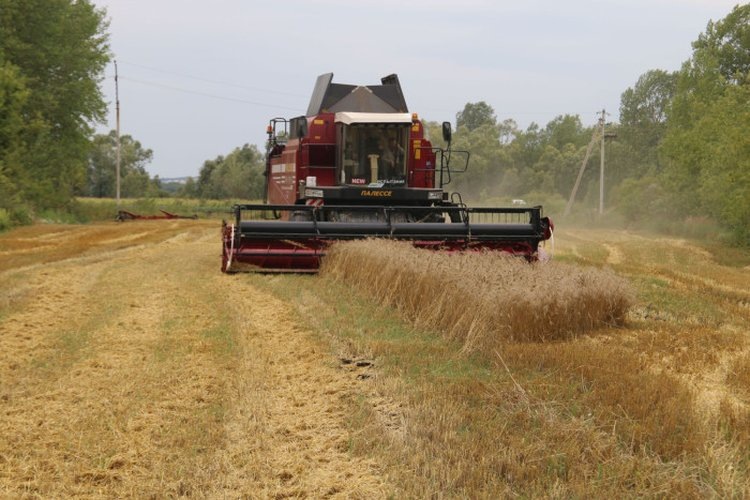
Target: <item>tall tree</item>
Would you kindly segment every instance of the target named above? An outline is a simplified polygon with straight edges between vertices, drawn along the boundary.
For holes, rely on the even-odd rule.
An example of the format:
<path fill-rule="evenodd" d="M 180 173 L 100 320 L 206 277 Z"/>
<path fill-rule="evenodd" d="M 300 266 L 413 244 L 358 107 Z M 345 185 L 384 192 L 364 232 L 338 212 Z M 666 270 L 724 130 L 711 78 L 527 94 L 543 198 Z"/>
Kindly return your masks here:
<path fill-rule="evenodd" d="M 465 196 L 474 197 L 484 197 L 494 194 L 493 189 L 501 180 L 505 169 L 510 166 L 510 157 L 500 141 L 500 132 L 494 123 L 488 122 L 480 126 L 472 129 L 460 126 L 455 136 L 453 148 L 470 152 L 470 164 L 466 174 L 456 173 L 451 180 L 456 182 L 451 188 L 461 191 Z M 452 165 L 456 168 L 467 159 L 463 156 L 453 155 Z"/>
<path fill-rule="evenodd" d="M 494 110 L 490 105 L 483 101 L 475 103 L 467 103 L 462 111 L 457 114 L 457 118 L 456 125 L 458 129 L 465 127 L 470 131 L 485 125 L 490 125 L 494 127 L 496 124 L 496 118 Z"/>
<path fill-rule="evenodd" d="M 158 190 L 158 184 L 150 179 L 145 167 L 153 158 L 152 150 L 144 148 L 140 142 L 128 135 L 122 135 L 120 139 L 121 159 L 121 194 L 126 197 L 133 197 L 154 196 Z M 112 130 L 107 134 L 96 135 L 93 139 L 88 164 L 86 194 L 95 197 L 114 197 L 116 193 L 116 181 L 115 176 L 116 166 L 117 140 L 116 131 Z"/>
<path fill-rule="evenodd" d="M 715 23 L 709 23 L 706 31 L 694 42 L 692 58 L 684 64 L 678 78 L 674 99 L 668 111 L 667 130 L 661 149 L 666 161 L 664 172 L 665 186 L 671 191 L 676 207 L 685 213 L 709 213 L 732 231 L 739 242 L 750 244 L 750 171 L 747 160 L 750 155 L 747 133 L 750 128 L 750 65 L 750 5 L 735 7 L 727 17 Z"/>
<path fill-rule="evenodd" d="M 22 132 L 24 127 L 23 109 L 28 97 L 28 92 L 17 67 L 4 60 L 0 51 L 0 208 L 11 209 L 20 201 L 18 195 L 18 179 L 14 174 L 21 171 L 21 159 L 23 152 Z"/>
<path fill-rule="evenodd" d="M 503 145 L 507 145 L 511 143 L 516 137 L 520 132 L 517 122 L 514 119 L 508 118 L 497 124 L 498 131 L 499 135 L 499 140 Z"/>
<path fill-rule="evenodd" d="M 738 5 L 724 18 L 717 22 L 709 22 L 706 29 L 693 44 L 694 52 L 694 65 L 706 64 L 714 69 L 728 82 L 734 84 L 745 84 L 747 76 L 750 71 L 750 24 L 750 5 L 746 4 L 742 6 Z"/>
<path fill-rule="evenodd" d="M 650 171 L 656 172 L 660 170 L 657 155 L 658 147 L 666 131 L 667 111 L 675 92 L 677 73 L 671 73 L 661 70 L 652 70 L 641 75 L 634 86 L 627 89 L 621 94 L 619 140 L 627 145 L 630 149 L 632 158 L 631 165 L 631 175 L 639 177 Z"/>
<path fill-rule="evenodd" d="M 202 198 L 222 199 L 226 198 L 241 199 L 258 199 L 262 197 L 265 179 L 263 175 L 264 164 L 262 155 L 255 145 L 244 144 L 241 148 L 237 148 L 225 157 L 220 156 L 213 160 L 205 161 L 199 173 L 196 189 L 198 194 Z"/>
<path fill-rule="evenodd" d="M 18 134 L 21 144 L 19 160 L 5 166 L 4 175 L 18 188 L 22 201 L 39 206 L 63 206 L 85 181 L 86 160 L 93 123 L 104 118 L 105 105 L 99 86 L 102 73 L 109 58 L 104 10 L 98 9 L 88 0 L 0 0 L 0 67 L 8 68 L 12 66 L 28 96 L 23 102 L 21 113 L 25 121 Z M 8 132 L 0 129 L 0 149 L 7 143 Z"/>
<path fill-rule="evenodd" d="M 561 151 L 565 145 L 572 144 L 578 147 L 583 146 L 587 144 L 590 136 L 589 132 L 585 130 L 578 115 L 560 115 L 556 117 L 545 126 L 542 139 L 546 144 L 554 147 Z"/>

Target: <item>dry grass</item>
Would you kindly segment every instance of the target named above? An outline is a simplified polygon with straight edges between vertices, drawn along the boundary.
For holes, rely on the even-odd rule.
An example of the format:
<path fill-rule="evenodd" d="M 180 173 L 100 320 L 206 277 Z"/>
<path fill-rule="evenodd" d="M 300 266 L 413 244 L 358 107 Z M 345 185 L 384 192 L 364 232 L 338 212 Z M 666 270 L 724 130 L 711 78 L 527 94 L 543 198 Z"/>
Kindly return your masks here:
<path fill-rule="evenodd" d="M 519 370 L 532 368 L 540 373 L 547 373 L 557 381 L 554 385 L 567 387 L 568 397 L 577 399 L 588 409 L 588 413 L 599 425 L 617 435 L 625 448 L 632 453 L 654 454 L 666 460 L 699 456 L 706 443 L 707 433 L 694 409 L 694 397 L 690 390 L 675 377 L 667 373 L 655 373 L 629 350 L 615 345 L 584 343 L 567 343 L 555 345 L 510 344 L 505 346 L 505 357 L 509 365 Z M 561 396 L 547 392 L 546 398 Z"/>
<path fill-rule="evenodd" d="M 735 390 L 741 393 L 746 397 L 750 398 L 750 354 L 745 354 L 735 358 L 730 367 L 727 377 L 727 383 Z"/>
<path fill-rule="evenodd" d="M 0 311 L 0 498 L 164 498 L 168 497 L 253 498 L 322 497 L 359 498 L 383 496 L 387 490 L 371 460 L 352 458 L 348 453 L 346 408 L 351 404 L 351 377 L 327 365 L 328 357 L 307 331 L 290 320 L 285 304 L 219 272 L 219 231 L 215 221 L 142 222 L 85 226 L 36 226 L 0 235 L 0 245 L 10 262 L 2 260 L 0 287 Z"/>
<path fill-rule="evenodd" d="M 41 226 L 0 234 L 0 498 L 77 497 L 343 498 L 666 497 L 750 497 L 750 402 L 747 354 L 750 350 L 750 268 L 719 264 L 710 254 L 685 243 L 614 232 L 557 232 L 560 275 L 526 264 L 537 300 L 518 310 L 518 318 L 542 314 L 545 297 L 573 287 L 582 265 L 613 268 L 615 272 L 590 270 L 603 284 L 624 275 L 635 290 L 635 304 L 628 313 L 576 320 L 578 324 L 534 334 L 524 326 L 505 333 L 499 326 L 508 318 L 497 314 L 491 340 L 481 339 L 477 313 L 494 312 L 451 300 L 450 292 L 477 301 L 501 284 L 468 257 L 450 283 L 421 284 L 412 276 L 373 273 L 354 287 L 315 276 L 220 275 L 218 226 L 201 221 L 145 222 L 126 225 Z M 437 327 L 405 319 L 409 303 L 425 306 L 428 320 L 441 312 L 462 324 L 446 335 Z M 369 284 L 391 298 L 395 279 L 409 298 L 385 308 L 366 291 Z M 352 268 L 365 274 L 374 255 L 369 254 Z M 496 292 L 492 300 L 506 309 L 516 305 Z M 476 286 L 464 279 L 473 272 Z"/>
<path fill-rule="evenodd" d="M 336 245 L 323 273 L 352 296 L 389 306 L 381 315 L 397 309 L 415 330 L 394 337 L 393 328 L 350 322 L 357 313 L 336 306 L 336 313 L 348 319 L 328 326 L 338 336 L 352 337 L 357 348 L 383 361 L 383 375 L 377 386 L 378 396 L 401 402 L 403 426 L 399 434 L 384 437 L 377 418 L 371 418 L 372 429 L 362 434 L 362 450 L 388 446 L 381 460 L 401 463 L 421 478 L 407 489 L 407 495 L 492 496 L 603 496 L 742 497 L 750 494 L 750 398 L 746 391 L 750 323 L 746 305 L 750 296 L 749 269 L 719 265 L 709 252 L 681 240 L 663 240 L 616 232 L 578 232 L 558 238 L 559 258 L 553 269 L 519 263 L 529 274 L 518 274 L 504 262 L 484 255 L 438 256 L 377 241 Z M 556 302 L 550 313 L 564 318 L 556 325 L 541 309 L 548 302 Z M 439 346 L 424 331 L 434 331 L 444 339 Z M 359 313 L 373 319 L 372 309 Z"/>
<path fill-rule="evenodd" d="M 627 282 L 610 271 L 573 266 L 559 263 L 529 264 L 522 260 L 495 253 L 446 254 L 416 249 L 407 243 L 377 240 L 338 243 L 331 248 L 324 262 L 323 274 L 369 292 L 382 304 L 395 307 L 418 327 L 440 331 L 450 338 L 462 341 L 467 352 L 491 352 L 507 341 L 548 341 L 569 339 L 598 327 L 622 325 L 634 296 Z"/>
<path fill-rule="evenodd" d="M 382 303 L 396 308 L 418 328 L 435 330 L 462 344 L 462 351 L 502 357 L 515 369 L 557 374 L 558 384 L 578 386 L 582 394 L 576 395 L 590 410 L 589 414 L 601 425 L 611 427 L 633 453 L 642 451 L 670 459 L 698 452 L 705 443 L 705 434 L 694 412 L 683 410 L 693 406 L 693 395 L 671 375 L 651 372 L 631 350 L 604 344 L 559 343 L 598 328 L 622 326 L 628 309 L 634 301 L 634 293 L 627 282 L 610 271 L 561 263 L 529 264 L 519 259 L 492 254 L 442 254 L 415 249 L 408 244 L 371 240 L 335 244 L 326 259 L 323 274 L 362 290 Z"/>
<path fill-rule="evenodd" d="M 112 222 L 89 225 L 68 225 L 54 224 L 29 226 L 16 229 L 5 237 L 0 237 L 0 272 L 21 269 L 25 267 L 57 262 L 103 252 L 111 252 L 131 248 L 136 246 L 154 244 L 184 232 L 184 224 L 174 221 L 159 221 L 155 220 L 136 225 Z"/>
<path fill-rule="evenodd" d="M 359 412 L 353 415 L 353 451 L 376 458 L 397 488 L 397 497 L 413 498 L 438 497 L 476 498 L 529 497 L 580 497 L 665 496 L 698 497 L 712 491 L 696 462 L 695 449 L 703 444 L 700 426 L 671 436 L 673 423 L 693 425 L 696 416 L 683 410 L 693 404 L 689 392 L 671 377 L 658 377 L 639 364 L 630 352 L 587 342 L 510 343 L 487 362 L 458 352 L 462 345 L 405 325 L 392 311 L 373 302 L 366 293 L 333 283 L 298 282 L 294 277 L 269 277 L 265 285 L 299 307 L 301 317 L 327 334 L 342 357 L 373 359 L 378 369 L 372 377 L 361 382 L 367 396 L 361 399 Z M 621 377 L 620 370 L 634 370 L 633 376 Z M 644 385 L 642 392 L 632 388 Z"/>

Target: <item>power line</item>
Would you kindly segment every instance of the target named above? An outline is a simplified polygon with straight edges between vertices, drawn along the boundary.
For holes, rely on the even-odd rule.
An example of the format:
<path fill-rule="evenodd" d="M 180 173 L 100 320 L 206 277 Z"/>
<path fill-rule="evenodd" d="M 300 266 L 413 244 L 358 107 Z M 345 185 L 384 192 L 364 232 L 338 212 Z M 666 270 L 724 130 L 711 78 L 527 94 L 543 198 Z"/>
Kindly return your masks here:
<path fill-rule="evenodd" d="M 292 93 L 257 87 L 244 85 L 223 81 L 210 79 L 161 69 L 124 61 L 119 61 L 127 65 L 144 69 L 151 71 L 174 76 L 215 84 L 229 86 L 242 89 L 269 93 L 294 97 L 308 97 L 298 94 Z"/>
<path fill-rule="evenodd" d="M 124 80 L 144 85 L 189 94 L 221 100 L 267 107 L 277 109 L 284 109 L 296 112 L 303 112 L 298 108 L 294 108 L 278 105 L 259 102 L 236 98 L 223 96 L 186 89 L 149 81 L 131 78 L 132 77 L 119 76 L 119 80 Z"/>
<path fill-rule="evenodd" d="M 222 100 L 272 108 L 290 110 L 296 112 L 303 113 L 302 108 L 294 108 L 286 106 L 269 104 L 255 101 L 223 96 L 177 87 L 156 82 L 128 77 L 120 75 L 120 79 L 158 88 Z M 248 90 L 259 91 L 294 97 L 307 98 L 299 94 L 295 94 L 247 86 L 201 78 L 162 70 L 132 63 L 125 63 L 131 66 L 139 67 L 162 73 L 174 75 L 210 83 L 225 85 Z M 514 115 L 548 115 L 553 114 L 557 116 L 563 115 L 580 116 L 588 115 L 589 111 L 585 113 L 542 111 L 505 111 L 502 116 L 509 115 L 511 120 Z M 437 108 L 428 108 L 426 110 L 437 111 Z M 454 111 L 440 110 L 438 111 L 454 113 Z"/>
<path fill-rule="evenodd" d="M 118 63 L 155 72 L 208 83 L 227 86 L 241 89 L 307 99 L 309 96 L 305 95 L 252 86 L 250 86 L 219 80 L 210 79 L 178 72 L 170 71 L 141 64 L 132 62 L 119 60 Z M 600 115 L 600 110 L 582 113 L 567 111 L 535 110 L 533 111 L 503 111 L 503 116 L 508 115 L 514 116 L 519 115 L 574 115 L 582 116 L 590 114 Z M 426 110 L 444 113 L 458 113 L 454 110 L 450 110 L 432 107 L 422 108 L 422 113 Z M 169 86 L 152 82 L 147 82 L 142 80 L 130 79 L 139 83 L 170 88 Z M 261 103 L 255 103 L 248 101 L 241 101 L 253 104 L 266 105 Z M 196 94 L 208 96 L 210 94 L 198 93 Z M 223 98 L 212 94 L 211 97 Z M 180 91 L 193 92 L 181 89 Z M 280 107 L 278 108 L 288 109 L 292 109 Z M 170 87 L 175 90 L 178 88 Z M 124 79 L 127 77 L 120 77 Z"/>

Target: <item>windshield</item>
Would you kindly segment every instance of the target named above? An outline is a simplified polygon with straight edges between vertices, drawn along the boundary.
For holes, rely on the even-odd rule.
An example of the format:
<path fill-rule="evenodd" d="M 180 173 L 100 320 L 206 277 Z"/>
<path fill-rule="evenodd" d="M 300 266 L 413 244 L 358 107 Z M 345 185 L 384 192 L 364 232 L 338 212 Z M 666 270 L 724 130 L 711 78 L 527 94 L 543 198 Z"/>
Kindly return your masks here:
<path fill-rule="evenodd" d="M 404 185 L 406 177 L 409 126 L 402 124 L 353 124 L 342 125 L 340 159 L 341 183 L 360 185 L 364 184 L 377 183 L 392 185 Z"/>

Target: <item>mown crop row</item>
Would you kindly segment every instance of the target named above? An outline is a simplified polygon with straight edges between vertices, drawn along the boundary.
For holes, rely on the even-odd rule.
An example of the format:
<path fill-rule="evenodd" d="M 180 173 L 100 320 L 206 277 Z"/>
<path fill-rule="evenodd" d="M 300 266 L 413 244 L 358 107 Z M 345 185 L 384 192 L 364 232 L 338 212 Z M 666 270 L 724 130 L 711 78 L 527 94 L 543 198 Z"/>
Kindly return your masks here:
<path fill-rule="evenodd" d="M 330 249 L 322 270 L 342 324 L 331 328 L 381 366 L 377 391 L 394 401 L 403 402 L 403 443 L 386 439 L 377 425 L 362 435 L 364 449 L 389 449 L 377 459 L 424 474 L 422 484 L 408 476 L 410 491 L 416 498 L 430 491 L 448 491 L 459 497 L 549 496 L 554 497 L 748 497 L 748 432 L 746 310 L 736 304 L 744 298 L 744 272 L 720 264 L 684 242 L 649 239 L 619 233 L 597 234 L 578 231 L 558 240 L 564 262 L 531 263 L 491 253 L 439 254 L 388 241 L 341 242 Z M 380 323 L 396 315 L 409 321 L 412 331 L 398 335 Z M 369 304 L 355 313 L 344 306 L 348 294 Z"/>
<path fill-rule="evenodd" d="M 555 262 L 529 264 L 524 260 L 497 253 L 440 253 L 417 249 L 406 243 L 387 241 L 364 240 L 335 244 L 327 255 L 322 273 L 368 292 L 382 304 L 396 308 L 417 327 L 441 332 L 448 337 L 463 342 L 465 352 L 490 351 L 506 341 L 543 341 L 568 339 L 597 327 L 621 325 L 634 298 L 629 284 L 609 270 L 586 268 Z"/>

